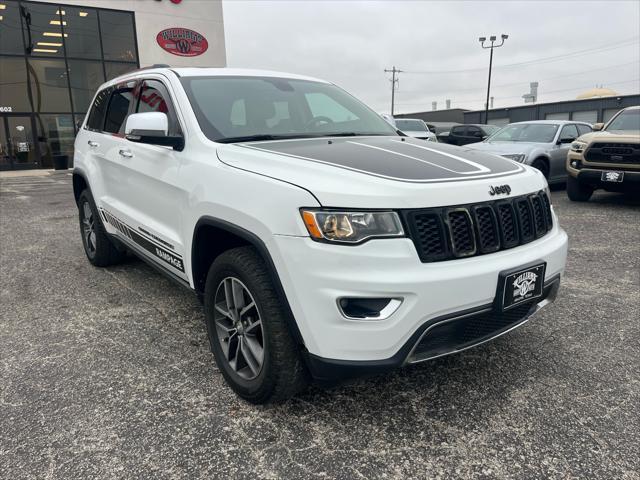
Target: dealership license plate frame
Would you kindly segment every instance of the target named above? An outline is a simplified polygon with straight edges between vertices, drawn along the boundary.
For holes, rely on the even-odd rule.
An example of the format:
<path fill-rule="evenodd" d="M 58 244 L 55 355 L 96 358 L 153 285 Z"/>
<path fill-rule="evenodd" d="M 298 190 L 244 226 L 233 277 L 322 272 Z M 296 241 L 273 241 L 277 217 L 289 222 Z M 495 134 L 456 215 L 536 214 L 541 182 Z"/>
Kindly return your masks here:
<path fill-rule="evenodd" d="M 503 271 L 499 273 L 496 299 L 496 307 L 498 311 L 505 311 L 516 307 L 524 303 L 542 297 L 544 290 L 544 282 L 547 264 L 543 261 L 539 260 L 525 265 L 520 266 L 514 269 Z M 527 291 L 525 295 L 520 298 L 515 298 L 515 293 L 517 288 L 514 282 L 520 276 L 529 272 L 536 274 L 535 284 L 532 290 Z"/>
<path fill-rule="evenodd" d="M 624 180 L 624 172 L 622 171 L 618 171 L 606 170 L 608 171 L 603 171 L 601 174 L 601 180 L 602 182 L 611 183 L 622 183 Z M 617 174 L 616 179 L 611 179 L 607 178 L 607 175 L 613 173 Z"/>

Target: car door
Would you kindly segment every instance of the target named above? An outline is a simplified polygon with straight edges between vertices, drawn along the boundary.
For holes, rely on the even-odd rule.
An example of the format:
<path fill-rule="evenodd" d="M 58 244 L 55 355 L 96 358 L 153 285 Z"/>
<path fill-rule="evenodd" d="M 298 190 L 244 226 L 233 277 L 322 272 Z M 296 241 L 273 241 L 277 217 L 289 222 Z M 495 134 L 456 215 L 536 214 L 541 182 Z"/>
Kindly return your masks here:
<path fill-rule="evenodd" d="M 116 210 L 130 229 L 126 232 L 141 251 L 177 276 L 187 279 L 184 268 L 184 244 L 180 234 L 181 228 L 181 206 L 187 203 L 187 193 L 181 185 L 179 175 L 181 163 L 180 153 L 170 147 L 133 142 L 119 136 L 110 154 L 119 167 L 120 182 L 118 190 L 118 201 Z M 169 126 L 168 134 L 174 136 L 183 136 L 183 130 L 178 119 L 174 102 L 166 85 L 159 77 L 145 79 L 135 86 L 130 113 L 159 112 L 167 114 Z"/>
<path fill-rule="evenodd" d="M 461 126 L 454 126 L 450 131 L 448 139 L 448 143 L 456 145 L 463 145 L 463 138 L 465 127 Z"/>
<path fill-rule="evenodd" d="M 482 132 L 479 127 L 473 126 L 468 126 L 466 132 L 466 143 L 473 143 L 482 141 Z"/>
<path fill-rule="evenodd" d="M 571 145 L 572 141 L 576 139 L 579 135 L 575 124 L 566 124 L 561 128 L 555 145 L 550 154 L 550 164 L 549 181 L 565 179 L 566 175 L 566 166 L 565 166 L 567 155 Z"/>

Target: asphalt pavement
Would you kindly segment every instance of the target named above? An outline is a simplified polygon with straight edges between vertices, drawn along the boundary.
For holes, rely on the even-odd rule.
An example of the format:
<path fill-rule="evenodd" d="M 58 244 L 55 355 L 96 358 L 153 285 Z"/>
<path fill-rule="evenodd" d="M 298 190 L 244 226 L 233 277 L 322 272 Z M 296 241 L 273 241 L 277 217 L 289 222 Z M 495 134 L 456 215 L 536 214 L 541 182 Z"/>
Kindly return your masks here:
<path fill-rule="evenodd" d="M 208 348 L 202 309 L 194 295 L 170 282 L 137 259 L 104 270 L 92 267 L 83 254 L 68 172 L 43 176 L 0 179 L 0 479 L 158 478 L 435 478 L 559 478 L 640 479 L 640 203 L 616 194 L 597 193 L 589 204 L 569 203 L 563 190 L 553 192 L 553 204 L 571 240 L 568 266 L 557 301 L 524 326 L 494 341 L 460 354 L 328 390 L 315 387 L 282 405 L 261 408 L 243 402 L 227 388 Z"/>

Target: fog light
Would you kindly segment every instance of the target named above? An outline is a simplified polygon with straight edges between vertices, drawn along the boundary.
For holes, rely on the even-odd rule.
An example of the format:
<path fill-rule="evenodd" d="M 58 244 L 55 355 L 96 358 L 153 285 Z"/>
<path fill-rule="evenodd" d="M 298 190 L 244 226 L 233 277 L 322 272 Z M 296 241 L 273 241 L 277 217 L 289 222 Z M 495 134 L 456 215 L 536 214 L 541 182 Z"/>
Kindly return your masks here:
<path fill-rule="evenodd" d="M 343 316 L 349 319 L 364 320 L 383 320 L 389 317 L 398 309 L 402 302 L 402 298 L 371 298 L 343 297 L 338 300 L 338 307 Z"/>
<path fill-rule="evenodd" d="M 581 162 L 578 160 L 572 160 L 570 163 L 571 167 L 575 169 L 579 169 L 581 165 Z"/>

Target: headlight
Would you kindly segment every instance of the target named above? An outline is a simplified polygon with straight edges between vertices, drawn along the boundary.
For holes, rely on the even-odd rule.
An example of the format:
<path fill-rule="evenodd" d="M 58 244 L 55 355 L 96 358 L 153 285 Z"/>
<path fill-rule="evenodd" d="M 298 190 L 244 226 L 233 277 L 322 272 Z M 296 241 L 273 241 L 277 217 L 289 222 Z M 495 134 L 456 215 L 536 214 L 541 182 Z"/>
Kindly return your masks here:
<path fill-rule="evenodd" d="M 571 151 L 573 151 L 579 153 L 583 152 L 587 145 L 587 143 L 580 141 L 574 141 L 571 145 Z"/>
<path fill-rule="evenodd" d="M 338 211 L 302 209 L 301 213 L 306 227 L 311 237 L 315 240 L 346 243 L 358 243 L 370 238 L 391 237 L 405 236 L 398 214 L 392 211 Z"/>
<path fill-rule="evenodd" d="M 514 161 L 521 163 L 523 162 L 525 158 L 525 154 L 504 154 L 506 155 L 501 155 L 502 157 L 507 158 Z"/>

